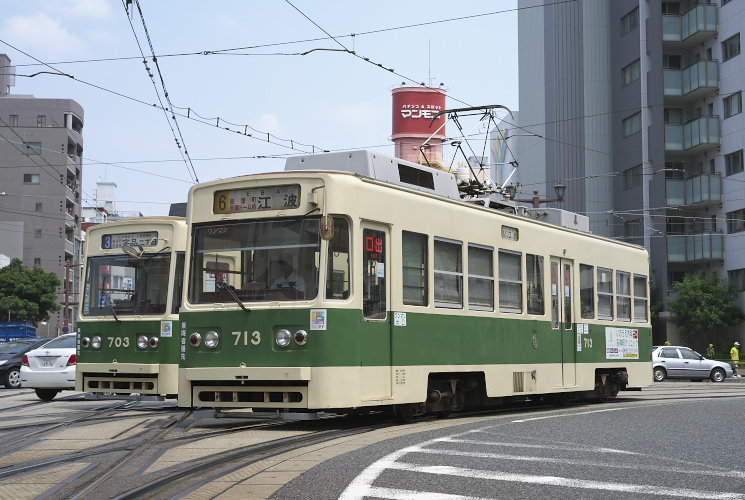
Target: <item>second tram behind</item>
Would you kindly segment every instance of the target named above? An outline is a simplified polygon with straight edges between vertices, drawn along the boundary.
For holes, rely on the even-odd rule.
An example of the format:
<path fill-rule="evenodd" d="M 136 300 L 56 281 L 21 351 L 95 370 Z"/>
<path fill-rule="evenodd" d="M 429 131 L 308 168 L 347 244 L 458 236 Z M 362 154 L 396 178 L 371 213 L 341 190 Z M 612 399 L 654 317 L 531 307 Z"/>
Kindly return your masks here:
<path fill-rule="evenodd" d="M 85 289 L 79 308 L 78 324 L 80 345 L 76 377 L 76 390 L 89 393 L 94 397 L 137 397 L 143 399 L 159 399 L 177 396 L 179 352 L 178 322 L 182 293 L 185 251 L 187 234 L 185 218 L 164 216 L 126 219 L 93 226 L 86 233 Z"/>
<path fill-rule="evenodd" d="M 462 200 L 454 175 L 367 151 L 349 151 L 290 158 L 284 172 L 239 177 L 196 185 L 190 190 L 188 214 L 190 225 L 185 302 L 181 311 L 179 405 L 221 410 L 243 408 L 262 416 L 270 412 L 282 418 L 311 418 L 319 412 L 367 410 L 390 406 L 401 422 L 425 413 L 445 415 L 466 407 L 497 404 L 516 399 L 547 397 L 563 402 L 579 398 L 605 399 L 652 383 L 648 255 L 644 248 L 544 223 L 522 216 Z"/>

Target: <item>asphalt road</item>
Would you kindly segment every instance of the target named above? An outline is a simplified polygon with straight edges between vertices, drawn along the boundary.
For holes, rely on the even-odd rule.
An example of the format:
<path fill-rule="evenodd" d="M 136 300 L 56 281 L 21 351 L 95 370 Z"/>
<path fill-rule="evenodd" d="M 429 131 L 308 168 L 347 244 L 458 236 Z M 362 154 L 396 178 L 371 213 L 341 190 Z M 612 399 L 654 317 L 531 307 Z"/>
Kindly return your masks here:
<path fill-rule="evenodd" d="M 475 421 L 430 432 L 415 432 L 416 423 L 412 424 L 412 433 L 339 456 L 308 471 L 274 494 L 274 500 L 340 498 L 346 500 L 367 498 L 460 500 L 466 498 L 483 499 L 619 499 L 680 498 L 745 499 L 745 473 L 742 465 L 745 454 L 742 437 L 745 408 L 745 385 L 729 380 L 724 383 L 661 382 L 640 393 L 621 393 L 617 399 L 607 404 L 587 404 L 485 414 Z"/>

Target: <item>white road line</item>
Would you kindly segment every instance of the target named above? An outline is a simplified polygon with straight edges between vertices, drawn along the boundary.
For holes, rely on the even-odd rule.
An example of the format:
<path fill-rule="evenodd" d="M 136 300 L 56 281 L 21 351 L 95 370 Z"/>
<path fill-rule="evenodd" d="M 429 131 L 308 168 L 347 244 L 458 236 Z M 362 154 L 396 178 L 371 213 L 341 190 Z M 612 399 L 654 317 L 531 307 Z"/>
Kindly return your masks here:
<path fill-rule="evenodd" d="M 532 462 L 557 463 L 564 465 L 571 465 L 601 467 L 606 467 L 616 469 L 628 469 L 633 470 L 642 469 L 646 471 L 655 470 L 667 473 L 692 474 L 706 476 L 736 478 L 745 479 L 745 472 L 733 470 L 702 470 L 698 468 L 668 467 L 663 467 L 646 464 L 638 464 L 634 463 L 624 464 L 616 462 L 608 463 L 586 460 L 569 460 L 561 458 L 537 457 L 530 457 L 515 455 L 459 451 L 444 449 L 422 448 L 410 453 L 418 453 L 440 455 L 462 456 L 491 459 Z M 496 443 L 479 443 L 487 445 Z M 700 467 L 697 463 L 694 467 Z"/>
<path fill-rule="evenodd" d="M 448 466 L 423 466 L 407 463 L 397 462 L 390 464 L 392 469 L 421 473 L 462 477 L 474 479 L 482 479 L 573 488 L 598 490 L 613 492 L 621 492 L 685 498 L 710 499 L 714 500 L 745 499 L 745 494 L 730 492 L 710 492 L 685 488 L 669 488 L 647 485 L 622 484 L 606 482 L 564 478 L 553 476 L 539 476 L 468 469 Z"/>
<path fill-rule="evenodd" d="M 494 442 L 473 440 L 459 439 L 452 437 L 436 438 L 434 441 L 454 443 L 472 444 L 498 446 L 517 448 L 527 448 L 546 449 L 568 451 L 581 451 L 595 453 L 622 454 L 623 455 L 640 455 L 639 453 L 616 449 L 601 447 L 581 446 L 583 445 L 573 446 L 562 446 L 543 444 L 512 443 L 504 442 Z"/>
<path fill-rule="evenodd" d="M 430 492 L 426 492 L 385 488 L 373 487 L 369 487 L 365 493 L 365 496 L 388 499 L 399 500 L 494 500 L 489 498 L 476 497 Z"/>

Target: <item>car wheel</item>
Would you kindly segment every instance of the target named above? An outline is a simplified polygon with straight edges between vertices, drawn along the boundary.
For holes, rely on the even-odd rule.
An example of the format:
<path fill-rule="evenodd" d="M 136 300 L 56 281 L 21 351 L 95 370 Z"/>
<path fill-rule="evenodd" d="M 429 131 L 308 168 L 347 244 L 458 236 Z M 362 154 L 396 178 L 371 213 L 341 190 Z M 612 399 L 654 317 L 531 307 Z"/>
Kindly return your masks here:
<path fill-rule="evenodd" d="M 663 381 L 666 377 L 666 372 L 663 368 L 659 367 L 655 367 L 653 371 L 654 381 L 659 382 Z"/>
<path fill-rule="evenodd" d="M 40 389 L 35 389 L 36 394 L 41 400 L 46 401 L 51 401 L 59 392 L 58 390 L 50 389 Z"/>
<path fill-rule="evenodd" d="M 720 368 L 714 368 L 710 374 L 710 378 L 712 382 L 722 382 L 726 378 L 726 374 L 725 371 Z"/>
<path fill-rule="evenodd" d="M 5 387 L 11 389 L 15 389 L 20 388 L 21 384 L 20 377 L 20 371 L 16 368 L 11 368 L 6 374 L 4 382 Z"/>

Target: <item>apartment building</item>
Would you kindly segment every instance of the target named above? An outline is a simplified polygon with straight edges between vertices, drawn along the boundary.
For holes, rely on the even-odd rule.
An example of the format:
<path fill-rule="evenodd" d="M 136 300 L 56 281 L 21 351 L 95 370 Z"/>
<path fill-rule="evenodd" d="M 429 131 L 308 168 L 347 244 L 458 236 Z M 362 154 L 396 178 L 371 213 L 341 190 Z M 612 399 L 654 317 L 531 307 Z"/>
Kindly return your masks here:
<path fill-rule="evenodd" d="M 27 268 L 39 266 L 58 275 L 63 284 L 58 291 L 59 302 L 64 304 L 66 284 L 70 293 L 68 301 L 75 302 L 80 288 L 80 267 L 81 243 L 80 232 L 82 163 L 83 147 L 83 109 L 75 100 L 43 98 L 9 93 L 15 82 L 15 72 L 8 55 L 0 54 L 0 254 L 10 259 L 21 258 Z M 65 326 L 65 314 L 64 309 L 50 319 L 48 333 L 42 326 L 39 331 L 42 336 L 48 334 L 52 336 Z M 70 305 L 66 314 L 70 328 L 74 327 L 74 306 Z"/>
<path fill-rule="evenodd" d="M 517 137 L 513 146 L 520 163 L 522 186 L 550 194 L 552 185 L 561 180 L 567 185 L 565 208 L 589 216 L 592 232 L 644 245 L 650 252 L 655 298 L 665 305 L 654 334 L 656 343 L 676 336 L 674 325 L 668 321 L 667 302 L 675 281 L 694 270 L 715 271 L 745 286 L 745 187 L 742 97 L 744 60 L 740 53 L 740 33 L 745 31 L 745 4 L 744 0 L 690 1 L 590 0 L 556 3 L 546 0 L 519 0 L 520 125 L 537 136 Z"/>

